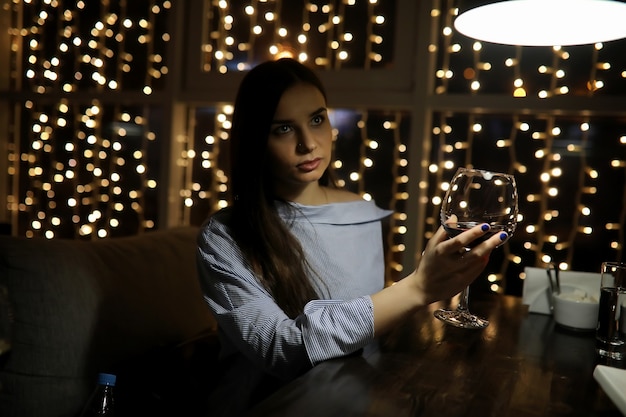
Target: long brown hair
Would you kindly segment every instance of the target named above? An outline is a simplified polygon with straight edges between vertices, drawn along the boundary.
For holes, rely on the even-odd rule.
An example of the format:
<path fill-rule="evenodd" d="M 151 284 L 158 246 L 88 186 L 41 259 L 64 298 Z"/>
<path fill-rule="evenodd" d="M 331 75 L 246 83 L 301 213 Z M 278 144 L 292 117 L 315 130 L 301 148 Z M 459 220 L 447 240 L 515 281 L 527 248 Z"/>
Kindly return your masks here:
<path fill-rule="evenodd" d="M 231 184 L 234 197 L 230 225 L 234 238 L 259 280 L 272 295 L 277 303 L 289 317 L 294 318 L 303 311 L 304 305 L 309 301 L 319 297 L 307 274 L 310 270 L 300 243 L 289 230 L 289 223 L 282 220 L 277 210 L 272 177 L 268 162 L 267 147 L 271 123 L 280 99 L 285 91 L 296 83 L 307 83 L 316 87 L 326 99 L 326 93 L 320 80 L 312 70 L 295 60 L 284 58 L 279 60 L 262 63 L 250 70 L 243 79 L 236 97 L 231 130 Z M 328 185 L 330 175 L 327 169 L 319 183 Z"/>

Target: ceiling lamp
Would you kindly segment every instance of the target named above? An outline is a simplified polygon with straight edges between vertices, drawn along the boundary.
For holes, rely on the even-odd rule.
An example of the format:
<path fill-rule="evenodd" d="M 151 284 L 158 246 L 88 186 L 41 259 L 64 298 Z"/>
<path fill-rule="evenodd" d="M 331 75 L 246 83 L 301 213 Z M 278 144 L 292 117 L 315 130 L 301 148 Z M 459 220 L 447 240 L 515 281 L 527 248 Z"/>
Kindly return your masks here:
<path fill-rule="evenodd" d="M 559 46 L 589 44 L 614 40 L 626 37 L 626 2 L 614 0 L 537 0 L 465 1 L 461 0 L 459 6 L 459 14 L 454 23 L 455 28 L 462 34 L 478 40 L 502 44 L 529 46 Z"/>

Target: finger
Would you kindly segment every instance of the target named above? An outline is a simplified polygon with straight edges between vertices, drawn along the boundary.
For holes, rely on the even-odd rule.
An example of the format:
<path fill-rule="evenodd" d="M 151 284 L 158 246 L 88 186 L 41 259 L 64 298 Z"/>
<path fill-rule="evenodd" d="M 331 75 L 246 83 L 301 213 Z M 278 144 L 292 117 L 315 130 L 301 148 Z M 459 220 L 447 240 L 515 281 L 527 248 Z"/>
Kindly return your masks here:
<path fill-rule="evenodd" d="M 505 232 L 501 232 L 496 234 L 478 245 L 477 245 L 470 251 L 473 256 L 480 257 L 487 261 L 491 252 L 505 241 L 509 237 Z"/>
<path fill-rule="evenodd" d="M 484 236 L 490 229 L 490 227 L 487 223 L 483 223 L 473 227 L 467 230 L 452 238 L 447 242 L 451 250 L 457 251 L 467 247 L 473 242 L 477 239 Z"/>
<path fill-rule="evenodd" d="M 439 227 L 431 239 L 432 240 L 436 242 L 440 242 L 444 241 L 448 239 L 448 235 L 443 226 L 439 226 Z"/>
<path fill-rule="evenodd" d="M 454 214 L 453 214 L 443 223 L 448 224 L 456 224 L 457 220 L 457 216 Z"/>
<path fill-rule="evenodd" d="M 426 250 L 435 247 L 442 242 L 446 241 L 448 239 L 448 235 L 442 225 L 436 231 L 434 235 L 428 241 L 426 246 Z"/>

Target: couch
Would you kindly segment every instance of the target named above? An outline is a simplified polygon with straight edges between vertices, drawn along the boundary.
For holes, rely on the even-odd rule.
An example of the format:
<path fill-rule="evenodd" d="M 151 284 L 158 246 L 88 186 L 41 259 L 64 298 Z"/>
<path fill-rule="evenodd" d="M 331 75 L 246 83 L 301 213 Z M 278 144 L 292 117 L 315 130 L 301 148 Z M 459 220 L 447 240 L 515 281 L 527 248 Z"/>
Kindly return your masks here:
<path fill-rule="evenodd" d="M 0 417 L 73 417 L 78 415 L 94 387 L 97 373 L 108 372 L 117 374 L 116 390 L 118 415 L 209 415 L 204 400 L 212 387 L 218 349 L 215 322 L 203 300 L 197 276 L 195 256 L 197 227 L 183 227 L 144 233 L 136 236 L 112 238 L 91 241 L 0 236 L 0 285 L 7 288 L 12 311 L 12 350 L 0 359 Z"/>

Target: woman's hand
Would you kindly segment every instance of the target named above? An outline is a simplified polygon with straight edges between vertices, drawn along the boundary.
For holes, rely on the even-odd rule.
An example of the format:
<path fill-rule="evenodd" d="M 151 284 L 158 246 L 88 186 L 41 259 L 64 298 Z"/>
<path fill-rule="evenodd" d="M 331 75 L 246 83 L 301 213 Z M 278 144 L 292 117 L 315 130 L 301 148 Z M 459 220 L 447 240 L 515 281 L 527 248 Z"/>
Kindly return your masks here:
<path fill-rule="evenodd" d="M 485 268 L 492 250 L 502 243 L 506 238 L 506 233 L 497 234 L 475 246 L 470 250 L 465 249 L 474 241 L 489 232 L 489 225 L 483 224 L 474 227 L 450 239 L 442 226 L 441 226 L 427 244 L 417 268 L 407 279 L 411 280 L 417 296 L 421 298 L 420 303 L 425 305 L 454 296 L 470 284 Z"/>
<path fill-rule="evenodd" d="M 486 266 L 491 251 L 506 239 L 506 233 L 503 240 L 502 234 L 497 234 L 482 242 L 468 251 L 464 249 L 472 242 L 488 233 L 490 226 L 483 224 L 466 231 L 453 238 L 449 238 L 444 229 L 440 227 L 428 243 L 417 268 L 412 274 L 392 285 L 387 287 L 371 296 L 374 313 L 374 329 L 375 335 L 379 335 L 391 329 L 401 320 L 419 308 L 440 300 L 452 297 L 460 292 L 475 279 Z"/>

